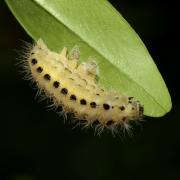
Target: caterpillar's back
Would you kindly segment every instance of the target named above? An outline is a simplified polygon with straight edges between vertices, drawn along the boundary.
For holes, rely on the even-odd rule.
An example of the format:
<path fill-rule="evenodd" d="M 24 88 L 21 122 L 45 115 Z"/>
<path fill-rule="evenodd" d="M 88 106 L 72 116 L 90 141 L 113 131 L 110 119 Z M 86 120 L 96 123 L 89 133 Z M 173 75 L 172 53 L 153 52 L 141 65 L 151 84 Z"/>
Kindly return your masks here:
<path fill-rule="evenodd" d="M 132 97 L 107 91 L 98 86 L 96 80 L 96 76 L 98 76 L 98 66 L 95 61 L 90 60 L 85 62 L 78 65 L 79 52 L 76 48 L 68 57 L 67 53 L 67 49 L 65 48 L 59 53 L 54 52 L 50 51 L 41 39 L 32 47 L 29 53 L 27 60 L 27 67 L 29 68 L 32 77 L 37 84 L 39 88 L 43 90 L 47 96 L 52 98 L 55 104 L 62 106 L 65 112 L 70 112 L 74 114 L 77 120 L 81 122 L 83 119 L 88 125 L 93 124 L 97 124 L 102 127 L 107 127 L 111 129 L 115 129 L 119 126 L 128 127 L 131 122 L 136 122 L 137 120 L 142 118 L 143 112 L 143 107 Z"/>

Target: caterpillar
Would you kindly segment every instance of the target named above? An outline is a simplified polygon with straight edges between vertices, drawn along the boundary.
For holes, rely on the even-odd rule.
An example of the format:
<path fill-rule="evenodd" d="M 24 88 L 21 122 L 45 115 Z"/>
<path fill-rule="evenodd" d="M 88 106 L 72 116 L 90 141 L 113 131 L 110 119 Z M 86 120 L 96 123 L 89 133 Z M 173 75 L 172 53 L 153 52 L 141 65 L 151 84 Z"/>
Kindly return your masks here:
<path fill-rule="evenodd" d="M 44 92 L 47 97 L 51 98 L 56 106 L 62 106 L 65 114 L 68 113 L 73 113 L 75 121 L 85 124 L 85 126 L 93 125 L 94 126 L 101 131 L 106 127 L 108 129 L 114 131 L 118 129 L 118 127 L 125 127 L 125 129 L 129 129 L 131 123 L 136 122 L 142 118 L 143 114 L 143 106 L 136 100 L 132 97 L 114 92 L 108 91 L 98 85 L 97 80 L 99 73 L 98 65 L 95 60 L 90 59 L 85 62 L 79 64 L 78 60 L 80 56 L 80 52 L 76 49 L 72 50 L 71 54 L 67 54 L 67 48 L 64 47 L 60 53 L 52 52 L 43 41 L 44 40 L 40 39 L 26 52 L 25 67 L 26 71 L 29 72 L 28 77 L 34 81 L 37 85 L 40 90 Z"/>

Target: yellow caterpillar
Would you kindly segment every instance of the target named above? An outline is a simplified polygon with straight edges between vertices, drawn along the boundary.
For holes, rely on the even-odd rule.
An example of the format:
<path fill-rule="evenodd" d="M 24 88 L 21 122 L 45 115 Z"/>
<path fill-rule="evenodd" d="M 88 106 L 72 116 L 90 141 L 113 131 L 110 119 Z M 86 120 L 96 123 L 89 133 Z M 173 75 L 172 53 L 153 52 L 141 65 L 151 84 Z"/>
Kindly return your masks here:
<path fill-rule="evenodd" d="M 112 130 L 117 129 L 117 127 L 124 127 L 128 129 L 131 122 L 135 122 L 143 117 L 143 107 L 139 103 L 139 102 L 128 96 L 107 91 L 98 86 L 96 79 L 98 75 L 98 66 L 96 62 L 92 60 L 87 61 L 78 65 L 79 53 L 76 48 L 69 57 L 67 54 L 67 48 L 63 48 L 63 50 L 59 53 L 54 52 L 48 49 L 44 42 L 40 38 L 36 44 L 32 47 L 28 53 L 28 56 L 26 60 L 26 67 L 30 72 L 31 76 L 41 90 L 43 90 L 47 96 L 53 99 L 54 103 L 58 106 L 62 106 L 66 114 L 67 113 L 72 113 L 75 115 L 75 119 L 80 122 L 87 122 L 84 124 L 89 125 L 95 124 L 102 129 L 106 127 Z"/>

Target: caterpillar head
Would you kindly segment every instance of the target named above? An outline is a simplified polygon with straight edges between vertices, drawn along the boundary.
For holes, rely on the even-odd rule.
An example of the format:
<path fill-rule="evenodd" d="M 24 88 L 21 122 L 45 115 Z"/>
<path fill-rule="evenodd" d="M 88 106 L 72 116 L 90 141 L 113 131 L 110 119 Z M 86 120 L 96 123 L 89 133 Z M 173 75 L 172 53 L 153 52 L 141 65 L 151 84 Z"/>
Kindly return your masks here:
<path fill-rule="evenodd" d="M 130 121 L 141 120 L 143 116 L 144 109 L 143 106 L 141 106 L 139 102 L 134 100 L 132 102 L 130 99 L 126 108 L 126 112 L 130 115 L 128 115 L 129 119 L 128 117 L 129 120 L 127 121 Z"/>

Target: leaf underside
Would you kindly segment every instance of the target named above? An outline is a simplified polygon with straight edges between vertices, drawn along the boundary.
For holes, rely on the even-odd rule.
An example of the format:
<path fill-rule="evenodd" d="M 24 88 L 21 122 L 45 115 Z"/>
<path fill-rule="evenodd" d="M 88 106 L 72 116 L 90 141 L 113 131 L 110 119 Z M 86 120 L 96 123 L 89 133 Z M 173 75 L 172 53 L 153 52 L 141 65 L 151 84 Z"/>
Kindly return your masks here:
<path fill-rule="evenodd" d="M 81 55 L 80 62 L 85 61 L 89 57 L 94 58 L 98 63 L 100 70 L 100 75 L 98 83 L 102 86 L 108 89 L 132 96 L 139 100 L 144 107 L 145 111 L 145 115 L 155 117 L 162 116 L 171 110 L 171 99 L 166 86 L 157 68 L 143 43 L 138 36 L 126 21 L 111 5 L 107 0 L 93 0 L 89 1 L 79 0 L 17 0 L 5 0 L 14 15 L 30 36 L 35 40 L 42 38 L 51 50 L 59 51 L 64 47 L 70 49 L 75 46 L 79 46 Z"/>

